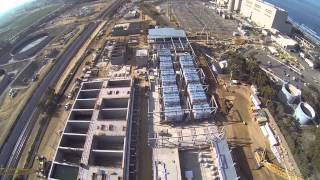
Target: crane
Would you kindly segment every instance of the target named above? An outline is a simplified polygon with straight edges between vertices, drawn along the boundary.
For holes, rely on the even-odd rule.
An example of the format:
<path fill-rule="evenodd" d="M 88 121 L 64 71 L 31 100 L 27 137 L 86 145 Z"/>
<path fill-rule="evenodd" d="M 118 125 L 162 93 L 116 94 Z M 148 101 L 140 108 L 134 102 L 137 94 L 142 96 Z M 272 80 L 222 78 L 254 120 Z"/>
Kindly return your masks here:
<path fill-rule="evenodd" d="M 293 172 L 278 166 L 268 161 L 266 157 L 266 153 L 265 149 L 259 148 L 254 151 L 254 156 L 258 164 L 258 166 L 259 168 L 264 166 L 265 167 L 275 174 L 276 174 L 281 177 L 288 180 L 303 180 L 303 178 L 297 175 Z"/>

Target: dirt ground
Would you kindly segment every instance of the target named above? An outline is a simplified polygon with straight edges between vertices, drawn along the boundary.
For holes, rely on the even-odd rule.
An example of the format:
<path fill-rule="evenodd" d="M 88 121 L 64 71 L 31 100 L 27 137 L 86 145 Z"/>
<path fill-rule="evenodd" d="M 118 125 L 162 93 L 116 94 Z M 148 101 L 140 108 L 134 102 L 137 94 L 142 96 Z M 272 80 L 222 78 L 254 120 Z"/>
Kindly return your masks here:
<path fill-rule="evenodd" d="M 257 123 L 251 120 L 249 112 L 250 103 L 249 100 L 250 94 L 250 90 L 248 86 L 234 86 L 229 89 L 228 93 L 225 89 L 218 89 L 217 92 L 220 98 L 219 103 L 222 104 L 222 98 L 227 96 L 231 97 L 232 96 L 235 98 L 233 102 L 233 112 L 232 109 L 226 118 L 218 114 L 219 119 L 223 121 L 223 125 L 225 126 L 225 135 L 230 143 L 234 159 L 237 165 L 236 166 L 241 179 L 251 180 L 262 179 L 274 180 L 278 180 L 282 179 L 265 168 L 257 169 L 257 165 L 254 156 L 254 150 L 259 147 L 266 148 L 267 152 L 271 152 L 268 143 L 264 137 Z M 273 159 L 272 153 L 268 153 L 268 158 Z M 242 122 L 246 122 L 246 125 Z"/>
<path fill-rule="evenodd" d="M 140 111 L 141 115 L 140 115 L 138 143 L 138 158 L 137 179 L 140 180 L 150 180 L 152 177 L 152 150 L 150 146 L 148 146 L 148 130 L 149 126 L 147 114 L 147 98 L 148 97 L 144 96 L 145 92 L 144 90 L 141 90 L 140 101 L 141 106 L 140 107 Z M 145 85 L 145 81 L 143 79 L 140 85 L 141 89 L 144 89 Z"/>
<path fill-rule="evenodd" d="M 58 91 L 62 85 L 65 79 L 72 69 L 76 64 L 79 60 L 80 58 L 85 52 L 88 48 L 90 44 L 94 37 L 98 34 L 101 29 L 105 24 L 106 22 L 102 23 L 101 23 L 98 28 L 97 28 L 86 42 L 74 57 L 69 64 L 67 68 L 63 74 L 62 76 L 57 83 L 56 88 L 55 86 L 56 91 Z"/>
<path fill-rule="evenodd" d="M 11 128 L 24 106 L 30 97 L 31 95 L 38 86 L 38 85 L 50 69 L 52 67 L 51 63 L 50 63 L 45 66 L 42 67 L 42 71 L 40 72 L 39 73 L 39 77 L 38 81 L 31 83 L 30 86 L 24 89 L 20 89 L 16 97 L 12 98 L 7 95 L 1 104 L 0 109 L 0 144 L 2 144 Z"/>

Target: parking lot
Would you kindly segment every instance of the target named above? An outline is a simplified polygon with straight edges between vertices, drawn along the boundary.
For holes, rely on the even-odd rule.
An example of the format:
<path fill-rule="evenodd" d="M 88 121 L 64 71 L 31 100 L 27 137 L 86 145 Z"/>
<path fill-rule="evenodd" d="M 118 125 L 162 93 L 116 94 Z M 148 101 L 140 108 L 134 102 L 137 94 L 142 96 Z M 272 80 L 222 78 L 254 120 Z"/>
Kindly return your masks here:
<path fill-rule="evenodd" d="M 230 38 L 235 30 L 236 32 L 237 25 L 236 20 L 224 19 L 220 16 L 214 12 L 214 10 L 208 8 L 200 1 L 192 1 L 192 3 L 186 3 L 186 1 L 172 1 L 172 8 L 173 12 L 177 19 L 181 27 L 190 32 L 201 32 L 204 28 L 204 32 L 209 31 L 212 36 L 224 38 Z"/>

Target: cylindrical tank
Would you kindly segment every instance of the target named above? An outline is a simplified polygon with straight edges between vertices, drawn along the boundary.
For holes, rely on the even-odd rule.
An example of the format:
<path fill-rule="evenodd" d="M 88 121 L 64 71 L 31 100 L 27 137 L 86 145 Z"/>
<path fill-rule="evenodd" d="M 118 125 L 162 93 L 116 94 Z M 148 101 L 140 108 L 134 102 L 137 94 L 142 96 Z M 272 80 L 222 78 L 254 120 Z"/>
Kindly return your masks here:
<path fill-rule="evenodd" d="M 315 118 L 315 112 L 313 108 L 308 103 L 302 102 L 300 103 L 299 103 L 295 110 L 294 117 L 299 121 L 301 125 L 305 125 L 309 124 L 309 122 Z"/>
<path fill-rule="evenodd" d="M 284 83 L 281 90 L 281 95 L 284 102 L 288 104 L 292 104 L 296 99 L 300 97 L 301 93 L 301 90 L 300 90 L 294 86 L 290 84 L 286 83 Z"/>

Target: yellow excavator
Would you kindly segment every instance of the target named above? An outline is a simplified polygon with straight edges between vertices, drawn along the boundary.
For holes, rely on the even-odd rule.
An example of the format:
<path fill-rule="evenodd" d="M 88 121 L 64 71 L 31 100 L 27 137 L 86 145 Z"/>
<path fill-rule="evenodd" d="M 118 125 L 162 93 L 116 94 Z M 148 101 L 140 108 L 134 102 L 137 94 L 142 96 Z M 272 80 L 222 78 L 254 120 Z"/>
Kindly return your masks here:
<path fill-rule="evenodd" d="M 258 168 L 265 167 L 272 172 L 277 175 L 285 179 L 290 180 L 303 180 L 303 178 L 297 175 L 293 172 L 286 169 L 278 166 L 272 163 L 267 160 L 266 153 L 265 149 L 259 148 L 254 151 L 254 155 L 258 165 Z"/>

